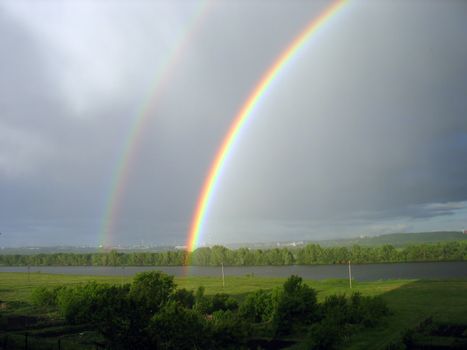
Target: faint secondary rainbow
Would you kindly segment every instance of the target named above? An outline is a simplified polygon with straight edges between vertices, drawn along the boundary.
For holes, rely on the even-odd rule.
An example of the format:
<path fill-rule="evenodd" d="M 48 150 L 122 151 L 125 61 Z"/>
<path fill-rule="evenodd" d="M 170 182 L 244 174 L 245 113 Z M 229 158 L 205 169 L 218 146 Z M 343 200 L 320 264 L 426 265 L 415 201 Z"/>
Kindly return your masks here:
<path fill-rule="evenodd" d="M 343 7 L 347 0 L 338 0 L 329 5 L 318 17 L 313 19 L 306 27 L 280 55 L 265 73 L 250 94 L 235 117 L 212 163 L 197 202 L 186 244 L 188 251 L 193 251 L 197 247 L 210 204 L 225 163 L 241 130 L 244 126 L 258 103 L 287 64 L 313 36 L 316 33 Z"/>
<path fill-rule="evenodd" d="M 182 57 L 184 52 L 206 16 L 212 3 L 210 0 L 201 0 L 197 5 L 192 15 L 178 35 L 167 56 L 163 63 L 159 65 L 152 83 L 145 97 L 141 106 L 139 106 L 134 120 L 131 124 L 123 143 L 121 152 L 112 175 L 111 184 L 105 204 L 105 212 L 104 217 L 101 223 L 99 242 L 105 247 L 110 245 L 113 232 L 114 232 L 118 216 L 127 184 L 132 163 L 137 152 L 139 142 L 145 125 L 154 111 L 158 101 L 173 72 L 175 67 Z"/>

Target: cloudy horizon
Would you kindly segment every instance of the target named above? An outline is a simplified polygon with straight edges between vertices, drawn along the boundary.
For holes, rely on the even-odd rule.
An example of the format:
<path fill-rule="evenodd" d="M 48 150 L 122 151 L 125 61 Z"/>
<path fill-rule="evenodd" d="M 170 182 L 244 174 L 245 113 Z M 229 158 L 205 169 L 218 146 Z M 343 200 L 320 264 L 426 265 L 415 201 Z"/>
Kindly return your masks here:
<path fill-rule="evenodd" d="M 0 0 L 0 246 L 101 245 L 112 184 L 132 127 L 147 103 L 154 103 L 138 139 L 125 182 L 120 185 L 121 201 L 112 226 L 111 244 L 184 244 L 204 178 L 232 120 L 262 75 L 302 29 L 331 3 L 327 1 L 212 1 L 178 57 L 156 101 L 152 95 L 158 70 L 164 67 L 201 3 L 194 1 L 51 1 Z M 275 81 L 240 134 L 215 192 L 200 244 L 328 239 L 397 232 L 461 230 L 467 225 L 467 5 L 461 1 L 426 2 L 350 1 L 307 43 Z"/>

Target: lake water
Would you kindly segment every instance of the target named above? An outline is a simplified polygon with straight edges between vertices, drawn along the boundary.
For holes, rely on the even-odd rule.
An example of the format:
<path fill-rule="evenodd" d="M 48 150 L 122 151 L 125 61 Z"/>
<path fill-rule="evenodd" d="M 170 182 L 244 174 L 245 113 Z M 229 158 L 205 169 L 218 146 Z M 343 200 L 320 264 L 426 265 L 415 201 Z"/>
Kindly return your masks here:
<path fill-rule="evenodd" d="M 430 262 L 428 263 L 405 263 L 383 264 L 370 264 L 352 265 L 352 278 L 361 281 L 370 281 L 388 279 L 432 279 L 455 278 L 467 278 L 467 262 Z M 86 266 L 30 266 L 30 272 L 37 272 L 55 274 L 94 275 L 120 276 L 122 275 L 131 276 L 139 272 L 154 270 L 159 270 L 171 275 L 180 276 L 188 275 L 197 276 L 221 276 L 221 267 L 200 267 L 192 266 L 187 268 L 179 266 L 173 267 L 164 266 L 146 267 L 108 267 Z M 248 274 L 257 276 L 278 277 L 288 277 L 293 274 L 298 275 L 306 279 L 313 279 L 317 280 L 324 279 L 348 278 L 348 265 L 325 265 L 303 266 L 295 265 L 291 266 L 266 266 L 244 267 L 224 267 L 225 276 L 243 276 Z M 0 272 L 28 272 L 28 267 L 0 267 Z"/>

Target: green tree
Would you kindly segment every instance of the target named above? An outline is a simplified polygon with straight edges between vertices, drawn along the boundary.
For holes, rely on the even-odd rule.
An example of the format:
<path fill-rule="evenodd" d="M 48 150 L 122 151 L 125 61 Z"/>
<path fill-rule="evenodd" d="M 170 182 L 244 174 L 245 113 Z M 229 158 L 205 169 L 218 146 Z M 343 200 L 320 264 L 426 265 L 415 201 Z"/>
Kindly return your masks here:
<path fill-rule="evenodd" d="M 275 308 L 273 316 L 273 323 L 276 334 L 285 334 L 289 333 L 295 324 L 305 323 L 306 324 L 315 321 L 318 317 L 318 308 L 316 295 L 316 291 L 304 283 L 301 277 L 293 275 L 287 279 L 280 292 L 276 294 Z"/>
<path fill-rule="evenodd" d="M 211 347 L 210 342 L 210 331 L 205 318 L 194 310 L 188 309 L 175 302 L 169 302 L 156 313 L 150 321 L 148 328 L 153 348 L 166 350 L 173 349 L 187 350 L 198 349 L 207 349 Z"/>
<path fill-rule="evenodd" d="M 270 321 L 273 315 L 273 308 L 272 293 L 261 289 L 253 293 L 248 294 L 244 301 L 241 305 L 239 309 L 239 313 L 241 317 L 252 322 L 258 323 L 259 322 L 266 322 Z"/>
<path fill-rule="evenodd" d="M 134 299 L 137 304 L 141 306 L 146 314 L 151 315 L 159 311 L 160 308 L 168 301 L 176 286 L 173 280 L 173 277 L 159 271 L 151 271 L 137 274 L 134 279 L 130 289 L 130 297 Z"/>

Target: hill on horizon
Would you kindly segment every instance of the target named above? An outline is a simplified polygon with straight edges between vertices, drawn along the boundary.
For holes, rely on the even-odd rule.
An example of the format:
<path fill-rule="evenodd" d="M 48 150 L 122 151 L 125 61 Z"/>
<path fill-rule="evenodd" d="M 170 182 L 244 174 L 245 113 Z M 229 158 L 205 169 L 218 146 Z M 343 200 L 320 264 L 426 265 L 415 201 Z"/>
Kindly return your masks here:
<path fill-rule="evenodd" d="M 368 236 L 345 239 L 340 239 L 316 241 L 312 242 L 325 247 L 361 245 L 362 246 L 380 246 L 385 244 L 389 244 L 398 247 L 414 244 L 431 244 L 440 242 L 453 241 L 467 240 L 467 235 L 459 231 L 438 231 L 434 232 L 425 232 L 403 233 L 397 233 L 385 234 L 377 236 Z"/>

